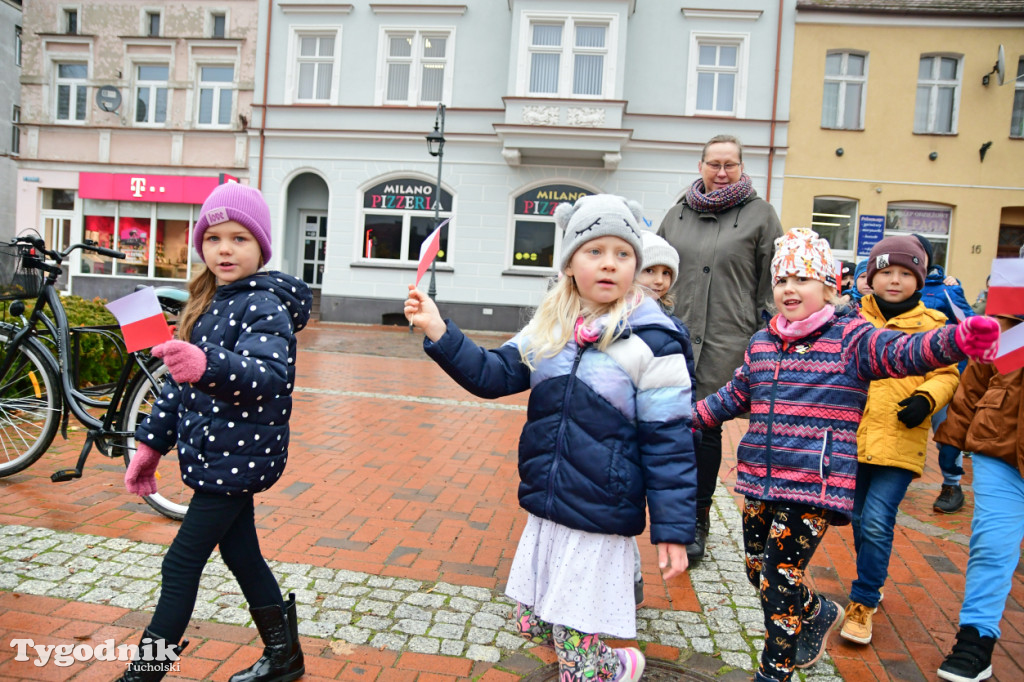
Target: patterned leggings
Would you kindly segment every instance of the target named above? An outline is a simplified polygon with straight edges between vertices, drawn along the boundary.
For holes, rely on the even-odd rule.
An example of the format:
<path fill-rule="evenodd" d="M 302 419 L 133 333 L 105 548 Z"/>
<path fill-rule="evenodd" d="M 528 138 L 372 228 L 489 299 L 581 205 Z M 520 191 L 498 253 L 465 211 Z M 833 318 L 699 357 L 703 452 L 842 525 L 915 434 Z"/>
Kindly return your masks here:
<path fill-rule="evenodd" d="M 517 602 L 512 618 L 521 636 L 536 644 L 553 644 L 557 653 L 559 668 L 559 682 L 593 682 L 597 680 L 607 681 L 614 680 L 619 671 L 620 661 L 614 650 L 603 643 L 597 634 L 587 634 L 565 626 L 549 623 L 535 616 L 530 607 Z"/>
<path fill-rule="evenodd" d="M 796 647 L 803 621 L 815 615 L 819 607 L 819 598 L 804 583 L 805 569 L 831 522 L 832 512 L 820 508 L 794 503 L 768 502 L 747 497 L 743 508 L 743 530 L 748 581 L 759 589 L 766 633 L 759 671 L 763 675 L 781 682 L 788 682 L 791 678 Z"/>

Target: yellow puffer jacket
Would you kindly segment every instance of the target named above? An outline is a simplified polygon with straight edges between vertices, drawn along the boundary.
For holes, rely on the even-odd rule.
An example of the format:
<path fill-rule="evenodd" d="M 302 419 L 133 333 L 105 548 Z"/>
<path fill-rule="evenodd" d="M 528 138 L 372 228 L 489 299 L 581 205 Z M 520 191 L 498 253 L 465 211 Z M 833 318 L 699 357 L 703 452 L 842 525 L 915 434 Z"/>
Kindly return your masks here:
<path fill-rule="evenodd" d="M 959 383 L 959 372 L 955 364 L 929 372 L 927 375 L 877 380 L 870 383 L 865 411 L 858 430 L 858 462 L 908 469 L 919 477 L 923 470 L 931 419 L 926 419 L 914 429 L 908 429 L 896 416 L 901 409 L 899 402 L 915 394 L 922 394 L 929 398 L 933 406 L 932 413 L 946 405 L 951 399 Z M 888 320 L 884 318 L 872 294 L 862 298 L 861 315 L 877 327 L 912 333 L 924 332 L 943 327 L 947 319 L 942 313 L 925 307 L 920 303 L 912 309 Z"/>

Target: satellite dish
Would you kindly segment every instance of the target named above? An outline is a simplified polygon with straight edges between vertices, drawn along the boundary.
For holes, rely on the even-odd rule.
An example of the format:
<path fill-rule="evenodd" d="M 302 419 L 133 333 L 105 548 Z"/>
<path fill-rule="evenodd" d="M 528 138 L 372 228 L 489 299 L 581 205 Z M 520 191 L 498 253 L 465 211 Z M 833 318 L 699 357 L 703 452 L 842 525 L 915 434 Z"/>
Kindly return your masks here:
<path fill-rule="evenodd" d="M 999 44 L 997 52 L 997 59 L 992 71 L 984 75 L 982 82 L 984 86 L 989 85 L 991 74 L 996 74 L 998 85 L 1003 85 L 1005 78 L 1005 56 L 1003 44 Z"/>

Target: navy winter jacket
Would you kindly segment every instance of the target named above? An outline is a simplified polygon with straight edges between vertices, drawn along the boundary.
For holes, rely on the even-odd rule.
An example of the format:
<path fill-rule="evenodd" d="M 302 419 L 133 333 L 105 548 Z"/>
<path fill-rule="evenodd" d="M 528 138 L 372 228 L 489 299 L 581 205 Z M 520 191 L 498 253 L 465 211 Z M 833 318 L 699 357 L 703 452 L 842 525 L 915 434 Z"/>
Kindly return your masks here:
<path fill-rule="evenodd" d="M 196 322 L 189 341 L 205 351 L 208 365 L 200 381 L 179 385 L 169 378 L 151 414 L 138 429 L 135 437 L 163 454 L 176 444 L 183 479 L 193 489 L 226 494 L 256 493 L 270 488 L 282 475 L 287 458 L 296 351 L 295 333 L 308 323 L 312 297 L 306 284 L 289 275 L 272 270 L 218 288 L 210 308 Z"/>
<path fill-rule="evenodd" d="M 650 502 L 651 542 L 687 544 L 694 540 L 696 474 L 694 442 L 691 421 L 694 399 L 691 377 L 687 369 L 688 335 L 677 328 L 652 299 L 646 298 L 629 318 L 621 336 L 603 352 L 588 344 L 581 346 L 572 340 L 556 356 L 537 361 L 533 372 L 521 360 L 522 333 L 497 349 L 488 351 L 475 345 L 449 320 L 445 334 L 435 343 L 425 339 L 425 350 L 453 379 L 476 396 L 494 398 L 531 389 L 526 422 L 519 441 L 520 505 L 531 514 L 580 531 L 631 536 L 641 534 L 646 526 L 645 500 Z"/>
<path fill-rule="evenodd" d="M 930 267 L 923 287 L 921 291 L 921 301 L 925 307 L 942 312 L 947 318 L 947 324 L 955 324 L 957 320 L 949 299 L 962 312 L 965 317 L 970 317 L 975 315 L 971 305 L 967 302 L 962 287 L 958 285 L 952 286 L 944 285 L 945 273 L 941 266 L 935 265 Z"/>

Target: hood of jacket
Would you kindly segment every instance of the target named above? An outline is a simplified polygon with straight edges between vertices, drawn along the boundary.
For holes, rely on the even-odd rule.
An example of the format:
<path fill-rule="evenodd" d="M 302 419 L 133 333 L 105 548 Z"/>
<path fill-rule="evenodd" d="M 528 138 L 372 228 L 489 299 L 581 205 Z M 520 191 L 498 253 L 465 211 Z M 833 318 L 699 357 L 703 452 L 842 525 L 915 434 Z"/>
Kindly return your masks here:
<path fill-rule="evenodd" d="M 291 275 L 278 271 L 261 271 L 247 278 L 219 287 L 213 301 L 227 300 L 241 292 L 254 290 L 268 291 L 277 296 L 290 312 L 295 333 L 304 328 L 309 320 L 312 304 L 312 294 L 307 284 Z"/>

